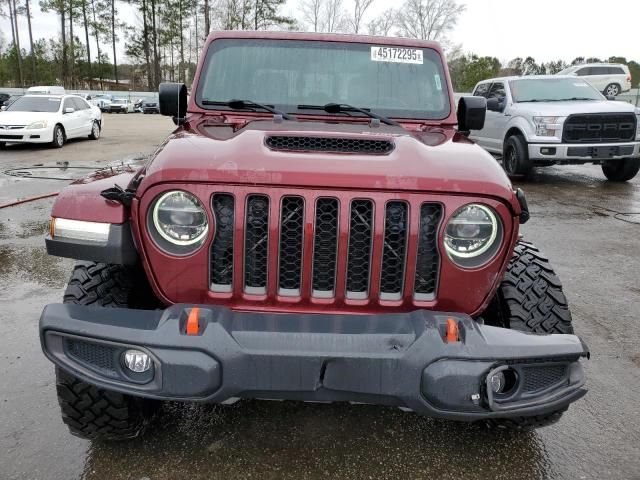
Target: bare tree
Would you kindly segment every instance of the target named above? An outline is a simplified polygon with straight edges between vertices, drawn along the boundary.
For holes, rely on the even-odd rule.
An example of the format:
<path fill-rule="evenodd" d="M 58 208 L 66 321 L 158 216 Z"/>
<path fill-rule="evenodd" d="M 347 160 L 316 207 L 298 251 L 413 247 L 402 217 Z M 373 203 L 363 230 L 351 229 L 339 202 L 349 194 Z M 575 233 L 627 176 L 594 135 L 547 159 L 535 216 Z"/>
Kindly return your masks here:
<path fill-rule="evenodd" d="M 367 11 L 374 1 L 375 0 L 353 0 L 354 3 L 353 8 L 353 16 L 349 20 L 349 22 L 351 29 L 355 34 L 359 33 L 362 25 L 363 19 Z"/>
<path fill-rule="evenodd" d="M 322 26 L 321 24 L 323 9 L 324 0 L 302 0 L 300 4 L 300 8 L 302 19 L 310 28 L 313 32 L 317 32 L 321 31 Z"/>
<path fill-rule="evenodd" d="M 429 40 L 434 40 L 445 41 L 447 35 L 455 26 L 459 17 L 465 10 L 466 6 L 458 3 L 454 0 L 407 0 L 398 11 L 397 18 L 397 22 L 401 34 L 408 37 Z"/>
<path fill-rule="evenodd" d="M 342 4 L 342 0 L 326 0 L 322 13 L 323 15 L 321 24 L 322 26 L 321 31 L 331 33 L 342 31 L 344 28 L 345 20 L 345 16 Z"/>
<path fill-rule="evenodd" d="M 396 26 L 396 22 L 397 12 L 391 8 L 386 10 L 379 16 L 370 21 L 367 26 L 368 33 L 371 35 L 385 36 L 389 36 L 391 34 L 391 30 Z"/>

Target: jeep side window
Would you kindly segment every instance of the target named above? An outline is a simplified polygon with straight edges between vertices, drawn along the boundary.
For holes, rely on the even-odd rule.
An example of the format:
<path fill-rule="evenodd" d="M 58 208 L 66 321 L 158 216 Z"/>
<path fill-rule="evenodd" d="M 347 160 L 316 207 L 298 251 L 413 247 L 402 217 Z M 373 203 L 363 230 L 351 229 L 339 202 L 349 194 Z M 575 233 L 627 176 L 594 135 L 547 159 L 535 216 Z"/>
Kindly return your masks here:
<path fill-rule="evenodd" d="M 491 86 L 491 88 L 488 94 L 487 98 L 496 98 L 501 103 L 505 101 L 506 94 L 503 82 L 494 82 Z"/>
<path fill-rule="evenodd" d="M 473 96 L 479 96 L 484 97 L 486 98 L 491 84 L 489 83 L 482 83 L 477 86 L 473 94 Z"/>

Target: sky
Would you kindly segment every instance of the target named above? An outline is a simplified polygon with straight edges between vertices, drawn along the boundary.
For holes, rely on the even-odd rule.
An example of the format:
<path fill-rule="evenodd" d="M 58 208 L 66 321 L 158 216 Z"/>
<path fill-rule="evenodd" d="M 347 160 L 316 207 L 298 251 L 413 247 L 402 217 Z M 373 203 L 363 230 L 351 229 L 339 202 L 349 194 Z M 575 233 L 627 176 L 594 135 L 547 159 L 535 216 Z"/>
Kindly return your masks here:
<path fill-rule="evenodd" d="M 607 2 L 602 0 L 460 0 L 466 5 L 466 9 L 450 37 L 451 41 L 462 46 L 464 52 L 496 57 L 504 63 L 515 57 L 532 56 L 539 62 L 561 59 L 569 61 L 579 56 L 606 58 L 615 55 L 640 61 L 640 0 L 620 0 Z M 51 13 L 42 13 L 39 9 L 37 0 L 32 0 L 33 15 L 32 24 L 35 38 L 59 36 L 59 22 L 57 16 Z M 375 0 L 369 16 L 375 16 L 391 6 L 400 4 L 400 0 Z M 6 43 L 10 40 L 11 31 L 8 19 L 0 19 L 0 33 Z M 21 17 L 20 30 L 21 47 L 28 48 L 28 35 L 25 17 Z M 289 0 L 284 11 L 288 14 L 295 14 L 299 0 Z M 133 18 L 131 7 L 123 4 L 120 8 L 123 18 Z M 614 14 L 608 13 L 607 3 L 614 7 Z M 119 54 L 122 58 L 123 45 L 119 45 Z M 346 7 L 351 0 L 343 0 Z"/>

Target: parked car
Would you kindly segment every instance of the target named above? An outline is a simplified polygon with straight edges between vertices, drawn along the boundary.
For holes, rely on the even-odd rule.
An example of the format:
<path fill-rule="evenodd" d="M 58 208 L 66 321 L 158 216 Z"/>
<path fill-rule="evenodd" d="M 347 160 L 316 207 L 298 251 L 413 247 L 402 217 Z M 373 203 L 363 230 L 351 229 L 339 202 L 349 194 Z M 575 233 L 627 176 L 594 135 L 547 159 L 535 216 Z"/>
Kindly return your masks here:
<path fill-rule="evenodd" d="M 48 94 L 63 95 L 66 93 L 64 87 L 60 86 L 35 86 L 27 88 L 26 95 L 39 94 Z"/>
<path fill-rule="evenodd" d="M 99 109 L 90 105 L 86 101 L 75 95 L 26 95 L 19 98 L 0 113 L 0 147 L 4 148 L 7 143 L 50 143 L 54 147 L 61 148 L 68 139 L 80 137 L 86 137 L 96 140 L 100 137 L 102 125 L 102 117 Z"/>
<path fill-rule="evenodd" d="M 157 100 L 147 100 L 143 102 L 142 106 L 142 110 L 144 114 L 159 114 L 160 112 Z"/>
<path fill-rule="evenodd" d="M 4 105 L 5 102 L 8 101 L 11 96 L 10 94 L 0 92 L 0 105 Z"/>
<path fill-rule="evenodd" d="M 114 98 L 111 102 L 109 108 L 109 113 L 134 113 L 134 104 L 130 100 L 123 98 Z"/>
<path fill-rule="evenodd" d="M 142 107 L 144 100 L 140 98 L 133 102 L 134 110 L 134 112 L 141 113 L 143 113 L 143 107 Z"/>
<path fill-rule="evenodd" d="M 631 89 L 632 78 L 628 66 L 623 64 L 593 63 L 595 64 L 585 64 L 572 66 L 565 69 L 558 73 L 558 75 L 569 75 L 578 76 L 585 80 L 606 96 L 616 96 Z"/>
<path fill-rule="evenodd" d="M 105 113 L 109 112 L 111 103 L 113 99 L 113 96 L 109 94 L 99 94 L 95 95 L 91 101 L 91 103 L 99 108 L 101 112 Z"/>
<path fill-rule="evenodd" d="M 46 244 L 49 254 L 78 259 L 62 303 L 46 306 L 40 318 L 41 345 L 47 357 L 56 364 L 57 392 L 63 420 L 76 436 L 125 440 L 141 435 L 160 400 L 230 403 L 242 398 L 380 403 L 442 418 L 484 422 L 522 430 L 555 422 L 571 403 L 586 394 L 581 358 L 588 355 L 587 347 L 573 333 L 571 316 L 562 289 L 547 260 L 531 244 L 519 240 L 519 225 L 528 219 L 526 202 L 488 152 L 461 137 L 460 131 L 483 128 L 486 99 L 477 97 L 461 98 L 457 116 L 448 72 L 438 43 L 413 39 L 284 32 L 230 32 L 211 33 L 200 59 L 189 104 L 185 84 L 161 84 L 159 92 L 161 112 L 180 125 L 139 171 L 68 185 L 56 199 Z"/>
<path fill-rule="evenodd" d="M 640 171 L 640 110 L 625 102 L 610 101 L 583 79 L 570 76 L 527 76 L 497 78 L 478 82 L 472 94 L 487 98 L 488 109 L 484 126 L 481 130 L 472 131 L 470 138 L 490 152 L 503 156 L 503 166 L 508 174 L 514 176 L 526 176 L 534 166 L 548 166 L 556 164 L 580 164 L 591 163 L 601 165 L 604 175 L 611 181 L 628 181 Z"/>

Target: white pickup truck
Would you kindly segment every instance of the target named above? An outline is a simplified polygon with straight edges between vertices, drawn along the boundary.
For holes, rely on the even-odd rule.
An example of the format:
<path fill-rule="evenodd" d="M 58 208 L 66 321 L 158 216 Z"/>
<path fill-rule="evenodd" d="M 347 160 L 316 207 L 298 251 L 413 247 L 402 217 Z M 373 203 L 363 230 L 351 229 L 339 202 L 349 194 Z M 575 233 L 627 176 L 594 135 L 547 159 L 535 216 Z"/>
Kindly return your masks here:
<path fill-rule="evenodd" d="M 573 76 L 553 76 L 504 77 L 486 80 L 478 83 L 472 95 L 487 97 L 487 113 L 483 130 L 471 131 L 470 138 L 490 152 L 503 156 L 503 166 L 509 176 L 526 176 L 534 166 L 548 166 L 556 164 L 578 164 L 591 163 L 601 165 L 604 175 L 611 181 L 628 181 L 640 171 L 640 109 L 627 103 L 609 100 L 584 80 Z"/>

